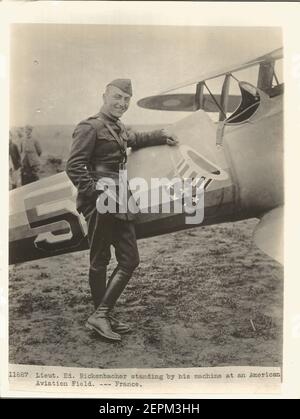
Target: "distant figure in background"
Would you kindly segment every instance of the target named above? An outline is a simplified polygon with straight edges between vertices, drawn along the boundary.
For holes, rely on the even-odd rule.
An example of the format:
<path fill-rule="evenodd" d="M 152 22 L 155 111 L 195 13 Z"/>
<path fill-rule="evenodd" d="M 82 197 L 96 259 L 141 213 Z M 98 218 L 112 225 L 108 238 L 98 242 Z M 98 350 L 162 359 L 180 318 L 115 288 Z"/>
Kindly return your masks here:
<path fill-rule="evenodd" d="M 25 132 L 21 142 L 21 148 L 22 158 L 21 163 L 22 167 L 21 171 L 22 185 L 25 185 L 33 182 L 39 180 L 39 175 L 41 163 L 40 158 L 42 151 L 39 141 L 32 137 L 33 126 L 27 125 L 24 130 Z"/>
<path fill-rule="evenodd" d="M 9 190 L 14 189 L 21 185 L 20 173 L 21 163 L 21 156 L 18 148 L 16 144 L 13 142 L 12 138 L 12 134 L 13 133 L 9 132 Z"/>
<path fill-rule="evenodd" d="M 22 140 L 24 133 L 24 129 L 25 128 L 21 127 L 19 128 L 18 128 L 17 132 L 17 136 L 18 138 L 17 143 L 20 148 Z"/>

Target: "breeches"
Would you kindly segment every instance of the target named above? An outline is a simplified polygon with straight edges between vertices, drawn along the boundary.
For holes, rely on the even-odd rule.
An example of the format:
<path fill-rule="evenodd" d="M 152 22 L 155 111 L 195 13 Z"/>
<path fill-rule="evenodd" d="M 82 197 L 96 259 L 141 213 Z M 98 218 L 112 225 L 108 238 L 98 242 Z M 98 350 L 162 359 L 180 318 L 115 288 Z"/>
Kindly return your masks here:
<path fill-rule="evenodd" d="M 22 168 L 21 171 L 21 179 L 22 185 L 24 185 L 29 184 L 38 180 L 39 180 L 39 169 L 34 167 L 32 168 L 25 168 L 27 169 Z"/>
<path fill-rule="evenodd" d="M 128 271 L 132 271 L 139 265 L 139 257 L 134 224 L 132 221 L 120 220 L 113 215 L 108 213 L 104 214 L 100 214 L 94 205 L 84 209 L 82 211 L 87 223 L 88 231 L 88 240 L 90 248 L 90 268 L 94 270 L 101 270 L 109 264 L 111 257 L 111 252 L 110 248 L 112 244 L 115 249 L 115 255 L 119 266 L 124 268 Z"/>

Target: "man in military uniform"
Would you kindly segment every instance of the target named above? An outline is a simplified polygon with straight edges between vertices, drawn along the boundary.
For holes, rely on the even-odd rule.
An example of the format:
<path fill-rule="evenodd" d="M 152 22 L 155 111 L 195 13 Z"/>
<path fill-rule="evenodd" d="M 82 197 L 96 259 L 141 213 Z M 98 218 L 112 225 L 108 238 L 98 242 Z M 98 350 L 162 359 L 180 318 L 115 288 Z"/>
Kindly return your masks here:
<path fill-rule="evenodd" d="M 37 139 L 32 137 L 33 126 L 27 125 L 25 128 L 25 134 L 22 140 L 20 150 L 21 148 L 22 161 L 21 174 L 22 182 L 22 186 L 39 180 L 39 173 L 41 164 L 40 159 L 42 152 L 41 147 Z"/>
<path fill-rule="evenodd" d="M 137 133 L 126 129 L 119 119 L 128 108 L 132 94 L 132 88 L 131 81 L 127 79 L 117 79 L 108 84 L 103 95 L 103 105 L 99 113 L 79 123 L 73 134 L 73 144 L 66 168 L 67 174 L 78 190 L 77 201 L 77 208 L 84 216 L 87 222 L 90 251 L 90 258 L 89 281 L 92 297 L 96 311 L 87 319 L 87 327 L 94 330 L 104 337 L 113 341 L 121 340 L 120 333 L 126 333 L 131 329 L 112 315 L 111 311 L 139 263 L 139 255 L 136 240 L 134 221 L 134 215 L 128 211 L 124 213 L 100 213 L 96 207 L 96 201 L 100 194 L 106 194 L 104 189 L 100 190 L 96 188 L 99 179 L 106 178 L 117 179 L 120 170 L 125 168 L 127 157 L 126 148 L 130 146 L 133 150 L 143 147 L 166 144 L 176 145 L 177 141 L 171 138 L 166 130 L 159 130 L 148 133 Z M 114 246 L 118 265 L 106 283 L 107 266 L 111 258 L 110 245 Z"/>
<path fill-rule="evenodd" d="M 20 186 L 20 177 L 21 157 L 17 145 L 13 142 L 12 138 L 12 134 L 10 130 L 9 135 L 9 178 L 10 182 L 9 185 L 9 189 L 14 189 Z"/>

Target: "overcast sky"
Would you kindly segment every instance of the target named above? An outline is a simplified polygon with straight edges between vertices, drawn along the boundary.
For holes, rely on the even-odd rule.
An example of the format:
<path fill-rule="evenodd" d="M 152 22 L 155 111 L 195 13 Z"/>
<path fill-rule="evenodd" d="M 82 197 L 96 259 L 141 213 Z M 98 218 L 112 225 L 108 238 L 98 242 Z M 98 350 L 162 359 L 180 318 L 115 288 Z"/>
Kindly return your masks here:
<path fill-rule="evenodd" d="M 128 78 L 132 80 L 134 94 L 130 108 L 124 116 L 123 121 L 130 124 L 146 124 L 166 122 L 172 122 L 184 114 L 145 110 L 138 107 L 135 102 L 142 97 L 156 94 L 170 86 L 195 77 L 201 73 L 250 59 L 282 46 L 281 30 L 273 28 L 223 28 L 201 27 L 79 25 L 35 24 L 23 24 L 12 26 L 11 49 L 11 94 L 10 103 L 11 125 L 22 125 L 29 123 L 35 125 L 56 124 L 76 124 L 81 120 L 97 112 L 101 105 L 102 92 L 108 82 L 116 78 Z"/>

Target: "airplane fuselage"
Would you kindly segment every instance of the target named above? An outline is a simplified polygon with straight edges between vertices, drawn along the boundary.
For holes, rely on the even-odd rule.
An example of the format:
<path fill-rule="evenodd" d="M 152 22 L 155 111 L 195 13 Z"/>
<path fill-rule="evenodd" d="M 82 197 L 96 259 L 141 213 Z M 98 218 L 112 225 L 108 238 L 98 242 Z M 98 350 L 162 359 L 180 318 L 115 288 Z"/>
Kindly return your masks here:
<path fill-rule="evenodd" d="M 151 178 L 201 178 L 205 184 L 204 195 L 204 219 L 198 224 L 186 224 L 186 213 L 153 213 L 149 204 L 148 212 L 139 214 L 137 218 L 136 229 L 138 238 L 154 236 L 188 228 L 260 216 L 265 212 L 279 205 L 283 202 L 282 149 L 282 96 L 271 98 L 263 97 L 256 111 L 249 120 L 238 123 L 228 123 L 223 126 L 221 147 L 216 145 L 217 125 L 213 123 L 204 111 L 200 110 L 175 124 L 173 129 L 179 140 L 178 147 L 158 146 L 142 149 L 128 154 L 128 175 L 129 181 L 137 177 L 143 178 L 150 186 Z M 75 209 L 76 190 L 64 172 L 10 191 L 10 264 L 17 263 L 87 249 L 86 226 L 84 219 Z"/>

